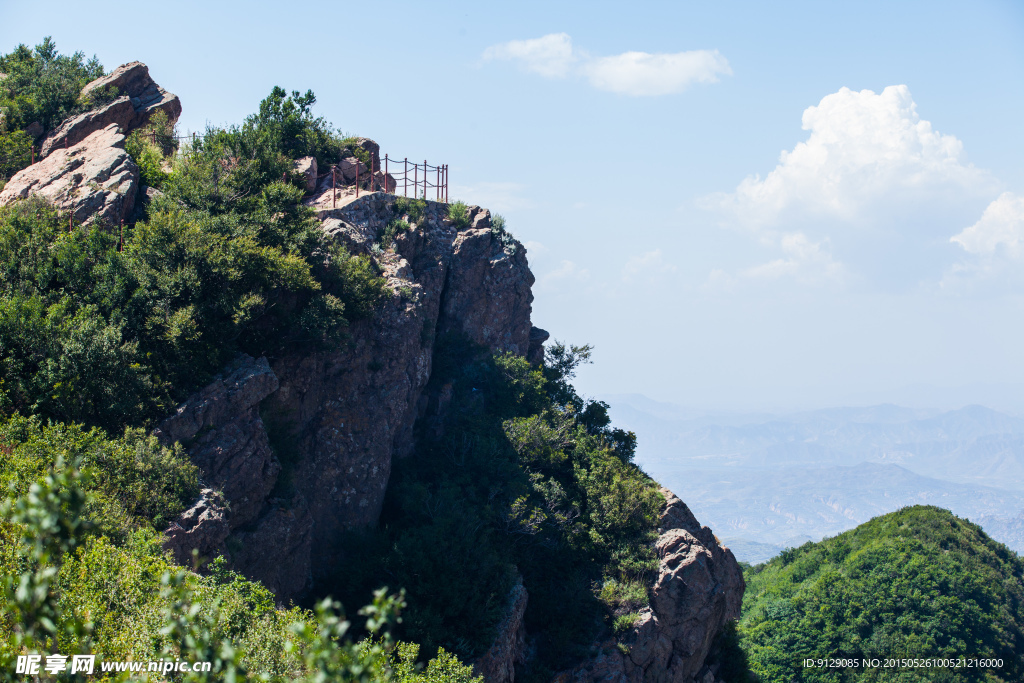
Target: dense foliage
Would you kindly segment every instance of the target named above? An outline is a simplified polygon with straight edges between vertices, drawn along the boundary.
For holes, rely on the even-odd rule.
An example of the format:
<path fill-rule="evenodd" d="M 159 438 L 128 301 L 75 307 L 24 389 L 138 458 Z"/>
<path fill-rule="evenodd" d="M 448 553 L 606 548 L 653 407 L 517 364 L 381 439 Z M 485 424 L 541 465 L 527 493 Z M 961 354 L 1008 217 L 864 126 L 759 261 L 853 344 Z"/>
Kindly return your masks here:
<path fill-rule="evenodd" d="M 323 123 L 281 105 L 265 114 L 266 100 L 259 116 L 250 118 L 243 127 L 210 131 L 203 142 L 178 154 L 162 183 L 165 194 L 152 201 L 142 222 L 124 228 L 122 249 L 120 230 L 98 225 L 68 231 L 65 219 L 41 200 L 24 201 L 0 208 L 0 409 L 121 430 L 162 414 L 240 351 L 260 356 L 288 346 L 325 344 L 343 338 L 348 322 L 369 315 L 385 293 L 384 283 L 367 257 L 353 257 L 325 236 L 311 212 L 300 204 L 302 190 L 287 179 L 291 161 L 285 152 L 304 153 L 309 147 L 281 136 L 319 136 Z M 159 147 L 146 147 L 145 155 L 161 154 Z M 279 108 L 285 123 L 274 117 Z"/>
<path fill-rule="evenodd" d="M 390 630 L 402 605 L 401 597 L 379 591 L 361 612 L 370 636 L 356 643 L 338 604 L 326 599 L 312 611 L 275 609 L 273 595 L 265 588 L 225 569 L 222 562 L 214 563 L 208 576 L 200 576 L 170 565 L 163 556 L 158 537 L 150 529 L 139 529 L 126 543 L 116 544 L 96 532 L 87 512 L 91 504 L 90 471 L 81 471 L 59 456 L 48 470 L 19 497 L 3 505 L 0 527 L 0 560 L 4 569 L 0 586 L 0 680 L 24 680 L 14 667 L 15 656 L 27 652 L 96 655 L 96 675 L 100 675 L 102 663 L 164 661 L 211 662 L 211 673 L 105 674 L 104 680 L 179 680 L 350 681 L 410 683 L 477 683 L 468 667 L 443 651 L 422 670 L 416 664 L 418 646 L 392 642 Z"/>
<path fill-rule="evenodd" d="M 1024 564 L 1011 550 L 987 537 L 978 526 L 935 507 L 915 506 L 879 517 L 837 537 L 788 550 L 768 563 L 746 570 L 747 588 L 740 628 L 740 643 L 752 671 L 764 683 L 867 681 L 996 682 L 1022 680 L 1024 669 Z M 1001 668 L 823 668 L 806 668 L 800 663 L 806 659 L 829 659 L 975 658 L 1003 660 Z"/>
<path fill-rule="evenodd" d="M 82 102 L 79 98 L 80 90 L 89 82 L 103 75 L 103 69 L 95 56 L 86 62 L 83 52 L 77 52 L 72 55 L 62 55 L 57 51 L 55 43 L 48 37 L 34 49 L 22 44 L 10 53 L 0 57 L 0 104 L 0 184 L 18 170 L 29 165 L 32 138 L 21 131 L 35 122 L 41 125 L 40 133 L 56 127 L 68 116 L 91 107 L 96 101 Z M 95 93 L 100 98 L 109 93 Z"/>
<path fill-rule="evenodd" d="M 651 543 L 663 500 L 651 480 L 632 462 L 634 435 L 610 428 L 606 404 L 580 399 L 569 383 L 575 367 L 589 356 L 589 348 L 553 344 L 543 367 L 532 366 L 519 356 L 493 356 L 455 338 L 439 341 L 429 392 L 450 385 L 451 399 L 446 412 L 422 419 L 417 454 L 395 464 L 379 529 L 352 539 L 354 560 L 341 567 L 335 583 L 325 588 L 347 602 L 362 602 L 380 582 L 405 588 L 409 605 L 400 633 L 430 650 L 439 646 L 465 657 L 479 656 L 490 644 L 518 573 L 530 595 L 525 621 L 538 649 L 526 680 L 548 680 L 553 672 L 572 663 L 593 640 L 647 603 L 647 590 L 657 566 Z"/>

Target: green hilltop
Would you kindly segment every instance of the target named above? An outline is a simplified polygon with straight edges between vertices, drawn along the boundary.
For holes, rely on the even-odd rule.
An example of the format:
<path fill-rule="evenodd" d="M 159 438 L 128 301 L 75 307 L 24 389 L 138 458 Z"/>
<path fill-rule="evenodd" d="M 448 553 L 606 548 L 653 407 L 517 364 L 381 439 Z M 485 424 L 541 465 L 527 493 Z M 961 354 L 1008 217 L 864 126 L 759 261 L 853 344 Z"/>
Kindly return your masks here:
<path fill-rule="evenodd" d="M 761 682 L 938 681 L 1021 681 L 1024 673 L 1024 561 L 1000 543 L 993 541 L 976 525 L 934 506 L 914 506 L 881 516 L 836 537 L 790 549 L 765 564 L 746 568 L 747 590 L 738 631 L 740 647 L 752 674 Z M 984 668 L 914 667 L 885 668 L 886 659 L 928 659 L 1001 660 L 1001 666 Z M 803 666 L 806 659 L 880 660 L 881 666 L 833 668 Z M 746 680 L 741 672 L 733 680 Z"/>

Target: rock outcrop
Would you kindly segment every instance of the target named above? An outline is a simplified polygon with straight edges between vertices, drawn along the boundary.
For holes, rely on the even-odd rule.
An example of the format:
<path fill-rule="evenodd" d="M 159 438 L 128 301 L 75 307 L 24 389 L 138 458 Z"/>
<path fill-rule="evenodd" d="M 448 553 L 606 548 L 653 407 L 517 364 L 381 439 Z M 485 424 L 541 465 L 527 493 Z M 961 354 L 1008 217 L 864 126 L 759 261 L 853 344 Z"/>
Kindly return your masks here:
<path fill-rule="evenodd" d="M 429 201 L 419 222 L 395 239 L 394 251 L 374 252 L 374 245 L 388 222 L 399 217 L 392 194 L 370 193 L 333 210 L 329 199 L 312 198 L 310 204 L 322 221 L 324 230 L 357 254 L 373 254 L 394 294 L 371 319 L 351 325 L 351 343 L 332 351 L 281 357 L 271 363 L 282 387 L 267 399 L 267 411 L 292 427 L 292 437 L 301 456 L 293 475 L 294 487 L 306 498 L 314 523 L 312 548 L 314 572 L 330 572 L 343 557 L 339 531 L 374 524 L 379 516 L 394 457 L 404 457 L 413 451 L 413 425 L 429 403 L 424 391 L 430 378 L 435 341 L 444 331 L 455 331 L 490 349 L 524 354 L 529 346 L 532 277 L 522 248 L 510 255 L 491 230 L 457 230 L 446 218 L 448 206 Z"/>
<path fill-rule="evenodd" d="M 639 618 L 630 631 L 617 640 L 613 639 L 597 644 L 597 656 L 572 670 L 558 675 L 555 683 L 692 683 L 700 677 L 700 683 L 710 674 L 713 682 L 715 675 L 704 666 L 714 638 L 728 621 L 738 618 L 745 586 L 739 566 L 731 552 L 720 545 L 710 529 L 700 525 L 687 506 L 669 490 L 661 489 L 667 503 L 660 520 L 659 537 L 655 545 L 659 560 L 659 572 L 651 591 L 651 605 L 640 612 Z"/>
<path fill-rule="evenodd" d="M 318 169 L 316 157 L 308 156 L 294 161 L 293 169 L 296 173 L 302 176 L 304 181 L 304 188 L 306 193 L 311 193 L 315 191 L 317 181 Z"/>
<path fill-rule="evenodd" d="M 375 258 L 393 293 L 370 319 L 351 324 L 349 342 L 327 351 L 287 354 L 270 360 L 242 358 L 160 424 L 155 434 L 166 442 L 182 442 L 203 473 L 204 485 L 223 492 L 229 511 L 224 517 L 231 532 L 225 542 L 233 568 L 268 585 L 283 600 L 300 597 L 309 587 L 311 575 L 331 573 L 344 558 L 341 532 L 377 523 L 394 458 L 407 456 L 413 450 L 413 426 L 432 401 L 425 394 L 438 335 L 453 332 L 492 350 L 525 354 L 529 347 L 532 277 L 522 247 L 513 249 L 489 228 L 456 229 L 447 218 L 447 205 L 430 202 L 413 227 L 396 238 L 393 252 L 374 247 L 387 223 L 400 217 L 394 195 L 369 193 L 336 209 L 314 197 L 311 202 L 326 232 L 354 252 Z M 219 546 L 223 525 L 208 503 L 168 532 L 175 553 L 191 554 L 187 539 L 202 540 L 201 555 Z M 260 411 L 286 431 L 294 452 L 290 456 L 287 492 L 273 494 L 282 467 L 270 448 Z M 209 534 L 201 527 L 208 518 Z"/>
<path fill-rule="evenodd" d="M 116 89 L 119 96 L 110 102 L 67 120 L 45 138 L 41 148 L 41 156 L 45 157 L 58 149 L 77 144 L 96 131 L 116 123 L 124 135 L 147 124 L 152 116 L 159 111 L 165 112 L 170 122 L 175 122 L 181 114 L 181 104 L 177 96 L 166 91 L 154 82 L 146 65 L 137 61 L 120 66 L 112 73 L 95 80 L 86 85 L 81 92 L 81 99 L 86 100 L 100 92 L 109 92 Z"/>
<path fill-rule="evenodd" d="M 190 564 L 193 548 L 203 560 L 225 554 L 234 569 L 262 582 L 284 600 L 298 596 L 310 587 L 310 531 L 312 523 L 302 498 L 271 498 L 282 465 L 271 450 L 265 426 L 259 414 L 259 403 L 278 388 L 278 381 L 265 358 L 255 359 L 242 355 L 211 383 L 188 398 L 173 415 L 162 421 L 153 434 L 165 443 L 179 442 L 187 447 L 190 458 L 201 469 L 203 484 L 218 491 L 204 490 L 199 501 L 170 525 L 165 534 L 165 545 L 181 563 Z"/>
<path fill-rule="evenodd" d="M 228 510 L 222 494 L 209 488 L 204 488 L 201 492 L 200 497 L 191 507 L 174 520 L 165 532 L 164 548 L 170 551 L 177 562 L 185 566 L 191 567 L 193 562 L 193 551 L 198 552 L 199 560 L 227 554 L 225 543 L 231 530 L 228 520 Z"/>
<path fill-rule="evenodd" d="M 0 206 L 35 194 L 45 198 L 64 211 L 71 211 L 75 224 L 87 224 L 97 220 L 113 226 L 129 216 L 133 208 L 139 185 L 139 169 L 124 149 L 124 137 L 115 123 L 100 129 L 66 150 L 61 147 L 44 159 L 16 173 L 8 182 L 0 194 Z"/>
<path fill-rule="evenodd" d="M 504 614 L 498 625 L 495 639 L 491 646 L 473 665 L 473 673 L 477 676 L 483 676 L 485 683 L 514 683 L 516 665 L 523 664 L 526 658 L 526 632 L 524 618 L 528 600 L 528 593 L 522 582 L 522 578 L 518 577 L 510 593 L 508 603 Z"/>

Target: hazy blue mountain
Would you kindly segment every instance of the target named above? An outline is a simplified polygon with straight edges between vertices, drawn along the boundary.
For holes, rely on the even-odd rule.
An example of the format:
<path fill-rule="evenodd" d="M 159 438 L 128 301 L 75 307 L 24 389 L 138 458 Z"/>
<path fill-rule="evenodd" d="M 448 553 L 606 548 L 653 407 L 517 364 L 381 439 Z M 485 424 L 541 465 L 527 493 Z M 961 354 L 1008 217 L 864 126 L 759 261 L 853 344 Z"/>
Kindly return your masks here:
<path fill-rule="evenodd" d="M 696 469 L 711 469 L 739 467 L 773 469 L 798 466 L 853 465 L 863 462 L 897 464 L 921 475 L 958 482 L 1024 491 L 1024 420 L 976 405 L 936 414 L 889 405 L 860 408 L 836 408 L 778 416 L 758 414 L 687 414 L 680 409 L 675 418 L 667 404 L 652 406 L 631 396 L 608 397 L 615 424 L 638 433 L 638 461 L 649 463 L 665 460 Z"/>
<path fill-rule="evenodd" d="M 992 537 L 1024 553 L 1024 419 L 975 405 L 944 412 L 916 410 L 892 405 L 817 410 L 784 415 L 703 413 L 633 395 L 607 397 L 615 424 L 638 433 L 637 461 L 653 476 L 682 497 L 702 521 L 712 527 L 743 561 L 760 562 L 787 547 L 833 535 L 906 505 L 929 504 L 944 507 L 981 525 Z"/>

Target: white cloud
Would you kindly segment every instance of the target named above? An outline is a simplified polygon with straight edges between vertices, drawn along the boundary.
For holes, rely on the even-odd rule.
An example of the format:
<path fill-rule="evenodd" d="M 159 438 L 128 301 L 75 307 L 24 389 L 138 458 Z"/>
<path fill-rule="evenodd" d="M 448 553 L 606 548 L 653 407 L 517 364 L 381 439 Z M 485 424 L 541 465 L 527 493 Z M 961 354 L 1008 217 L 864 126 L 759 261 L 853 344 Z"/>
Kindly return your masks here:
<path fill-rule="evenodd" d="M 774 280 L 789 276 L 805 284 L 816 284 L 828 281 L 840 281 L 844 275 L 843 265 L 833 259 L 831 253 L 822 248 L 822 243 L 813 243 L 802 232 L 783 235 L 780 245 L 785 257 L 743 271 L 742 275 L 748 278 L 758 280 Z"/>
<path fill-rule="evenodd" d="M 716 50 L 695 50 L 685 52 L 665 54 L 651 54 L 643 52 L 628 52 L 618 55 L 593 59 L 583 64 L 581 69 L 593 86 L 602 90 L 633 96 L 658 96 L 681 92 L 694 83 L 711 83 L 719 81 L 718 75 L 732 75 L 728 61 Z"/>
<path fill-rule="evenodd" d="M 497 60 L 518 62 L 528 70 L 549 78 L 562 78 L 568 75 L 573 64 L 578 58 L 573 49 L 571 38 L 567 33 L 548 34 L 540 38 L 524 40 L 516 40 L 491 46 L 486 49 L 482 56 L 485 61 Z"/>
<path fill-rule="evenodd" d="M 559 32 L 534 39 L 512 41 L 487 47 L 482 56 L 485 61 L 499 60 L 517 62 L 525 69 L 548 78 L 564 78 L 571 75 L 585 76 L 592 86 L 598 89 L 631 96 L 656 96 L 683 92 L 690 84 L 716 82 L 720 75 L 732 75 L 728 60 L 716 50 L 695 50 L 676 53 L 650 53 L 633 51 L 611 56 L 597 57 L 574 47 L 570 35 Z"/>
<path fill-rule="evenodd" d="M 986 256 L 992 256 L 1001 251 L 1014 258 L 1018 258 L 1024 255 L 1024 197 L 1010 192 L 1005 192 L 991 202 L 977 222 L 951 238 L 950 241 L 958 244 L 971 254 Z"/>
<path fill-rule="evenodd" d="M 882 216 L 906 205 L 951 195 L 976 197 L 991 192 L 995 184 L 990 176 L 964 161 L 962 141 L 934 130 L 930 122 L 920 118 L 909 89 L 904 84 L 886 87 L 879 95 L 869 89 L 858 92 L 845 88 L 824 97 L 818 105 L 809 107 L 803 112 L 803 129 L 811 132 L 807 140 L 782 153 L 778 165 L 766 177 L 752 176 L 742 181 L 733 193 L 709 198 L 704 205 L 724 211 L 750 227 L 763 227 L 800 218 L 832 218 L 849 222 Z"/>
<path fill-rule="evenodd" d="M 678 271 L 676 266 L 666 261 L 660 248 L 637 256 L 631 257 L 626 263 L 622 271 L 622 282 L 630 283 L 636 281 L 644 281 L 651 282 Z"/>

